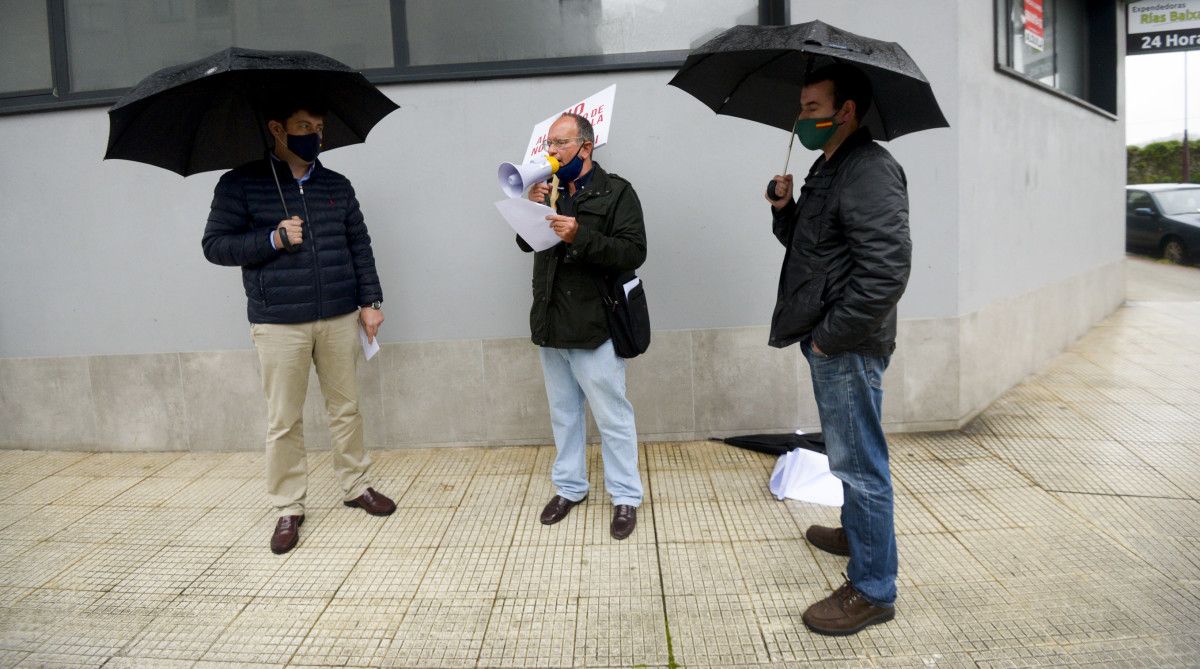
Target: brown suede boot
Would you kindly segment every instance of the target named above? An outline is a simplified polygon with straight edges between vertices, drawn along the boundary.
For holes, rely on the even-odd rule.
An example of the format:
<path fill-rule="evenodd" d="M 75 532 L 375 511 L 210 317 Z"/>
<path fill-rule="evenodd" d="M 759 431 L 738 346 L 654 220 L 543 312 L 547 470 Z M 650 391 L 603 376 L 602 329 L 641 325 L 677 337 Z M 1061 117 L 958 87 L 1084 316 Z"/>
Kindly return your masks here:
<path fill-rule="evenodd" d="M 850 555 L 848 540 L 842 527 L 833 528 L 815 525 L 807 529 L 805 536 L 810 543 L 821 550 L 835 555 L 846 556 Z"/>
<path fill-rule="evenodd" d="M 852 635 L 869 626 L 893 620 L 895 613 L 894 607 L 885 607 L 873 605 L 847 581 L 829 597 L 813 604 L 802 615 L 803 622 L 811 631 L 824 635 L 837 636 Z"/>

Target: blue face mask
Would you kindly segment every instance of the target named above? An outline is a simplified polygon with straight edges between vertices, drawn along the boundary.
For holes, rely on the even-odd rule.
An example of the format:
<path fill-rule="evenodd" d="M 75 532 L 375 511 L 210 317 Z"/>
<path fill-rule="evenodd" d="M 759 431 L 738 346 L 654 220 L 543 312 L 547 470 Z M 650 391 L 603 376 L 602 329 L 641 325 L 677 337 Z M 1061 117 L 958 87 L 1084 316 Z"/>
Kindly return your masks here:
<path fill-rule="evenodd" d="M 568 162 L 561 165 L 555 174 L 562 182 L 572 182 L 576 180 L 582 172 L 584 165 L 584 161 L 580 156 L 578 150 L 573 159 Z"/>
<path fill-rule="evenodd" d="M 320 151 L 321 145 L 321 136 L 317 133 L 309 133 L 311 134 L 299 135 L 287 134 L 287 148 L 293 153 L 307 163 L 311 163 L 315 161 Z"/>

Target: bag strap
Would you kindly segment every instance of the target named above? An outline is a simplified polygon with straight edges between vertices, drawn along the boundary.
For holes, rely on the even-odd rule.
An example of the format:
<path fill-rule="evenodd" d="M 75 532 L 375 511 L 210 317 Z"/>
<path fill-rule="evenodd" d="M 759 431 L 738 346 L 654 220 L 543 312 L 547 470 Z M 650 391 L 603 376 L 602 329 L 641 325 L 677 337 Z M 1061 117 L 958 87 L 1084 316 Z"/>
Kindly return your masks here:
<path fill-rule="evenodd" d="M 611 291 L 606 285 L 606 277 L 603 278 L 595 273 L 589 272 L 589 274 L 593 280 L 603 303 L 608 310 L 615 310 L 617 305 L 617 301 L 612 295 Z"/>

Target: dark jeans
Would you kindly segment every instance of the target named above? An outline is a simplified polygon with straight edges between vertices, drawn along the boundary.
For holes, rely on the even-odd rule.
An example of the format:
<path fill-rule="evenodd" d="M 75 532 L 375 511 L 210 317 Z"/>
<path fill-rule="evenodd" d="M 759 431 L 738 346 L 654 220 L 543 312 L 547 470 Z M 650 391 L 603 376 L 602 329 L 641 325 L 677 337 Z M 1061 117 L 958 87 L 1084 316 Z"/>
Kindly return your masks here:
<path fill-rule="evenodd" d="M 808 339 L 800 344 L 810 367 L 813 386 L 831 471 L 843 483 L 844 499 L 841 514 L 850 549 L 850 557 L 847 574 L 852 585 L 875 605 L 892 606 L 896 597 L 897 553 L 893 517 L 893 490 L 889 472 L 887 444 L 882 426 L 882 378 L 890 358 L 868 356 L 850 352 L 827 356 L 815 353 Z"/>

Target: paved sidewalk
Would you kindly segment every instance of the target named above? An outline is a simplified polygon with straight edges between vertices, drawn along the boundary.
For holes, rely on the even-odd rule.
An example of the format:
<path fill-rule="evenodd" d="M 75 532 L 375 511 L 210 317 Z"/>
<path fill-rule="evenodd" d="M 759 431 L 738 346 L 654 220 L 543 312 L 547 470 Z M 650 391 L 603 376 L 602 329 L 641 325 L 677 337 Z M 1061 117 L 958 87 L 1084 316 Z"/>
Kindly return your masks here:
<path fill-rule="evenodd" d="M 398 500 L 398 513 L 381 520 L 341 506 L 326 453 L 312 454 L 311 506 L 298 549 L 278 557 L 266 549 L 273 522 L 264 505 L 261 454 L 102 454 L 0 451 L 0 666 L 211 667 L 232 666 L 571 667 L 897 666 L 996 667 L 1065 665 L 1200 666 L 1200 302 L 1134 303 L 1118 311 L 1035 377 L 1008 392 L 963 432 L 891 436 L 901 563 L 897 619 L 850 638 L 826 638 L 807 633 L 799 619 L 804 607 L 841 583 L 845 560 L 810 549 L 801 534 L 810 523 L 835 521 L 836 510 L 772 499 L 765 488 L 773 459 L 710 442 L 647 445 L 642 462 L 648 495 L 636 533 L 624 543 L 611 540 L 597 452 L 591 453 L 594 495 L 559 525 L 544 528 L 536 517 L 550 495 L 551 447 L 377 452 L 377 486 Z"/>

